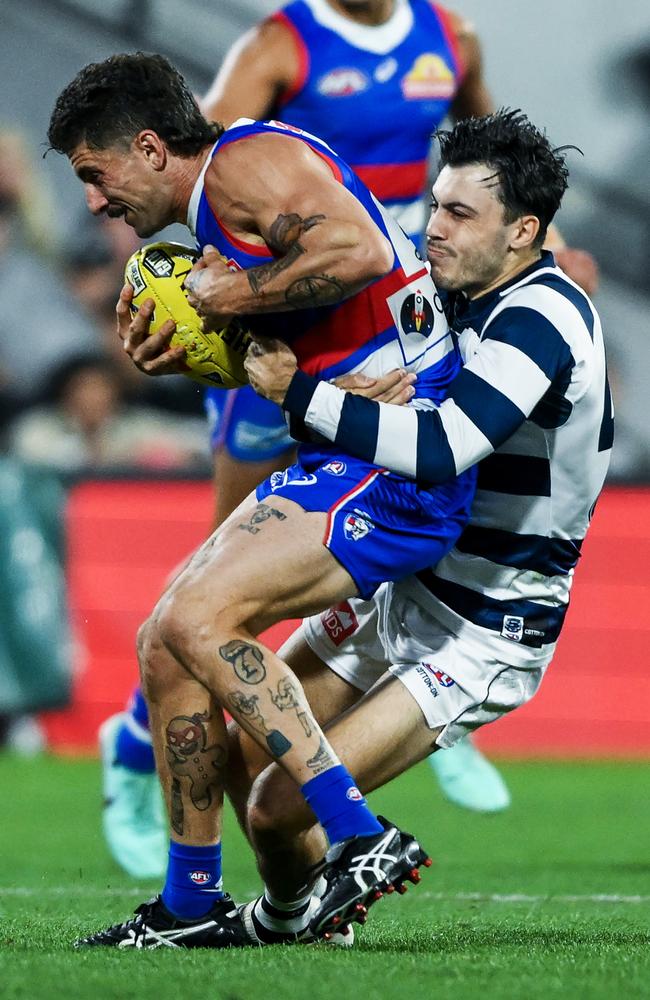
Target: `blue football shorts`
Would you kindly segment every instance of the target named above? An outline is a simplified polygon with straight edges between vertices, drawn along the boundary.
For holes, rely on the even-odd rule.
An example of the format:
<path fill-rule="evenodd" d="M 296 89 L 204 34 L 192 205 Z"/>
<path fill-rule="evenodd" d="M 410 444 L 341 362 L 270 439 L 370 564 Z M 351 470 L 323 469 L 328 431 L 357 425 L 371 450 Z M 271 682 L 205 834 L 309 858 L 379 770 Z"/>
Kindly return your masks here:
<path fill-rule="evenodd" d="M 369 599 L 382 582 L 401 579 L 438 562 L 453 546 L 467 523 L 476 484 L 475 467 L 445 483 L 431 487 L 423 487 L 414 482 L 357 459 L 308 446 L 299 449 L 298 462 L 283 471 L 275 472 L 256 488 L 258 502 L 273 496 L 282 496 L 297 503 L 305 511 L 327 513 L 328 517 L 323 543 L 353 578 L 362 598 Z"/>
<path fill-rule="evenodd" d="M 249 385 L 239 389 L 228 390 L 209 388 L 205 391 L 204 402 L 208 420 L 211 446 L 214 452 L 224 447 L 233 458 L 247 462 L 264 461 L 277 457 L 294 448 L 296 444 L 290 436 L 282 411 L 277 405 L 257 395 Z"/>

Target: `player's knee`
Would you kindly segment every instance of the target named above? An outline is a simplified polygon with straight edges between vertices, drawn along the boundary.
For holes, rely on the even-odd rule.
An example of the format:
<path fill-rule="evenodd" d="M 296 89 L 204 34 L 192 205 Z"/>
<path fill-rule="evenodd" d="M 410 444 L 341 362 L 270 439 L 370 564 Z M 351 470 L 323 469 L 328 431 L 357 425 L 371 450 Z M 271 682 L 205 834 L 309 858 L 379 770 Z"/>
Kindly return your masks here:
<path fill-rule="evenodd" d="M 271 767 L 258 776 L 252 787 L 248 802 L 247 815 L 247 823 L 253 842 L 260 846 L 269 846 L 286 840 L 303 828 L 300 811 L 292 808 L 293 792 L 298 792 L 297 786 L 277 767 Z"/>
<path fill-rule="evenodd" d="M 211 653 L 231 640 L 236 630 L 243 622 L 242 606 L 232 602 L 227 597 L 211 589 L 209 595 L 209 606 L 206 601 L 207 595 L 196 586 L 177 587 L 156 610 L 156 623 L 159 636 L 170 652 L 179 659 L 192 661 L 196 671 L 200 671 L 207 649 Z"/>
<path fill-rule="evenodd" d="M 137 654 L 140 672 L 141 684 L 147 700 L 156 699 L 159 690 L 161 674 L 160 659 L 164 649 L 163 643 L 158 630 L 155 617 L 153 615 L 140 626 L 137 636 Z"/>

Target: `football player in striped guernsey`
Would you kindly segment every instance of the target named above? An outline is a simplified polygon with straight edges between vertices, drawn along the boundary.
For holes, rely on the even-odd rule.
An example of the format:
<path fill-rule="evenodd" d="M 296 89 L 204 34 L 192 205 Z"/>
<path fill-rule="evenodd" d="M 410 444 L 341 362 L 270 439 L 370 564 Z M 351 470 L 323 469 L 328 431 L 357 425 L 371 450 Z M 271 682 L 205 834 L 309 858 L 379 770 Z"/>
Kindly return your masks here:
<path fill-rule="evenodd" d="M 424 413 L 351 395 L 298 371 L 291 352 L 283 343 L 257 344 L 250 352 L 248 368 L 252 384 L 320 434 L 346 450 L 424 483 L 437 482 L 478 462 L 478 487 L 469 523 L 452 550 L 438 564 L 408 580 L 384 586 L 371 602 L 350 601 L 306 621 L 289 659 L 294 670 L 316 676 L 316 660 L 329 665 L 328 698 L 336 682 L 370 692 L 325 730 L 366 794 L 440 747 L 446 747 L 529 700 L 535 693 L 552 658 L 568 606 L 574 571 L 607 468 L 613 439 L 613 418 L 600 321 L 591 301 L 541 246 L 568 183 L 564 157 L 520 112 L 506 111 L 458 123 L 452 131 L 439 133 L 441 171 L 433 187 L 431 215 L 427 230 L 428 258 L 466 362 L 441 405 Z M 249 802 L 248 821 L 267 888 L 265 895 L 243 910 L 250 936 L 278 935 L 292 914 L 286 901 L 296 896 L 312 858 L 303 833 L 313 821 L 290 781 L 273 765 L 258 778 Z M 330 900 L 342 883 L 338 872 L 330 870 Z M 283 899 L 284 912 L 272 904 Z"/>

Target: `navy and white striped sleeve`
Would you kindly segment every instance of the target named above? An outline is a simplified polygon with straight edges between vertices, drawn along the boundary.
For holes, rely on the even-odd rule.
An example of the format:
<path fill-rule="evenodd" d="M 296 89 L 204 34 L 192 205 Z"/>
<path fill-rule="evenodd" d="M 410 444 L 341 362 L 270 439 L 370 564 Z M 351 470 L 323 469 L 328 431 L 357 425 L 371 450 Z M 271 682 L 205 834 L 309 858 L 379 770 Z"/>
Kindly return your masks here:
<path fill-rule="evenodd" d="M 479 462 L 506 441 L 533 411 L 553 382 L 572 369 L 573 359 L 569 345 L 556 326 L 536 309 L 514 305 L 500 311 L 492 321 L 474 355 L 450 384 L 447 397 L 436 410 L 417 410 L 412 407 L 398 407 L 353 395 L 297 372 L 284 403 L 285 408 L 304 419 L 307 426 L 340 446 L 341 450 L 406 476 L 428 482 L 441 482 Z"/>

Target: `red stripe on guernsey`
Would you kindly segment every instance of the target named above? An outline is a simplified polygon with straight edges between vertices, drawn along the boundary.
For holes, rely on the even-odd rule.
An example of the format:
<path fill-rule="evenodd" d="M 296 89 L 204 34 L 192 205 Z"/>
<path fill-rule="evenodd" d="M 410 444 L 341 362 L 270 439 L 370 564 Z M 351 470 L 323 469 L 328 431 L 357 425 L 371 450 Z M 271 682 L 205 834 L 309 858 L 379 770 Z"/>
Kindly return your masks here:
<path fill-rule="evenodd" d="M 208 198 L 207 200 L 211 211 L 216 224 L 228 241 L 235 247 L 251 255 L 262 257 L 266 259 L 272 259 L 273 255 L 266 245 L 256 244 L 244 242 L 233 235 L 221 222 Z"/>
<path fill-rule="evenodd" d="M 268 20 L 277 22 L 283 25 L 291 34 L 295 45 L 299 63 L 297 76 L 293 83 L 283 91 L 278 100 L 278 106 L 281 107 L 297 96 L 304 87 L 309 73 L 310 65 L 309 53 L 302 37 L 293 23 L 281 10 L 269 16 Z"/>
<path fill-rule="evenodd" d="M 399 266 L 391 273 L 376 281 L 354 296 L 344 301 L 340 305 L 302 335 L 291 340 L 291 347 L 298 360 L 299 367 L 313 376 L 339 363 L 354 353 L 375 337 L 394 326 L 394 321 L 386 299 L 407 283 L 404 272 Z M 423 268 L 410 282 L 427 273 Z"/>
<path fill-rule="evenodd" d="M 407 163 L 395 163 L 379 165 L 352 165 L 355 172 L 379 200 L 403 199 L 413 197 L 420 197 L 426 186 L 427 168 L 426 160 Z"/>
<path fill-rule="evenodd" d="M 388 470 L 380 468 L 368 474 L 351 490 L 340 499 L 328 512 L 326 528 L 323 540 L 323 545 L 327 546 L 331 539 L 333 531 L 335 517 L 339 510 L 349 501 L 355 498 L 374 482 L 377 477 L 381 475 L 389 475 Z"/>
<path fill-rule="evenodd" d="M 444 36 L 455 62 L 457 79 L 458 85 L 462 80 L 466 73 L 466 67 L 462 58 L 459 44 L 453 21 L 453 17 L 449 11 L 437 4 L 431 4 L 438 17 Z"/>

